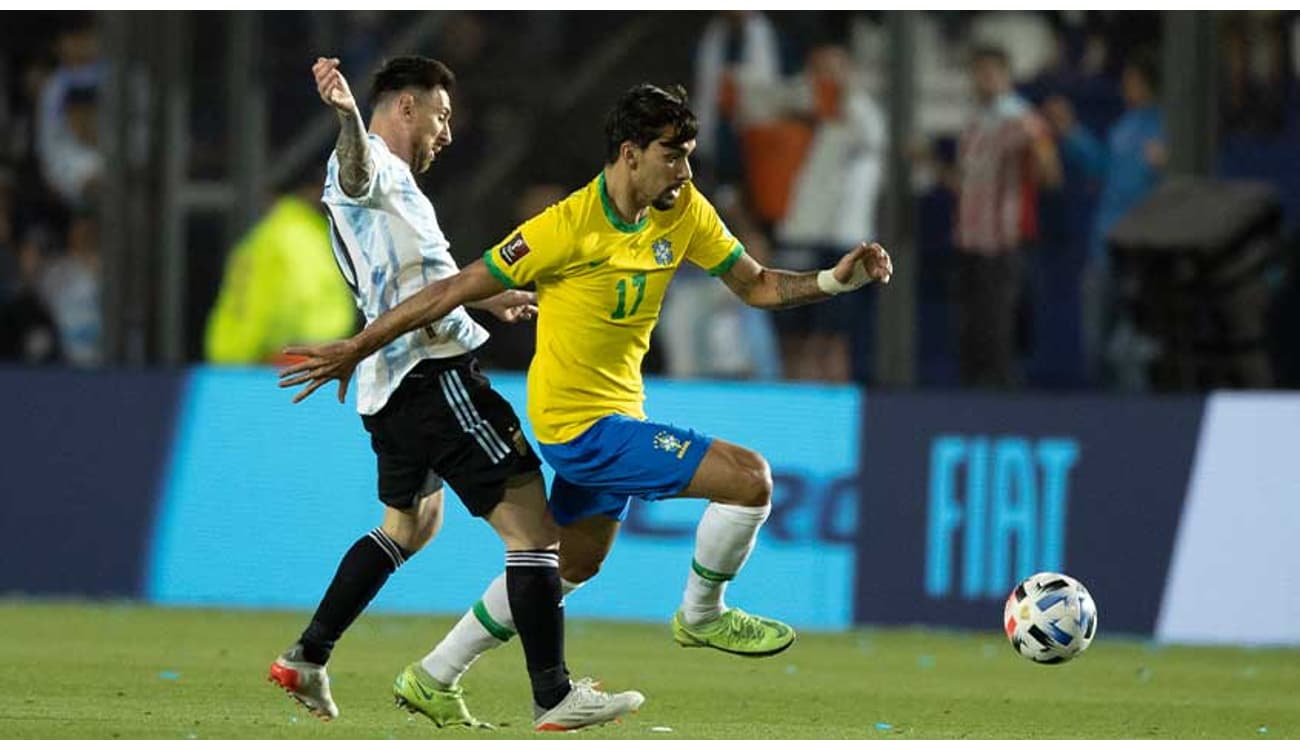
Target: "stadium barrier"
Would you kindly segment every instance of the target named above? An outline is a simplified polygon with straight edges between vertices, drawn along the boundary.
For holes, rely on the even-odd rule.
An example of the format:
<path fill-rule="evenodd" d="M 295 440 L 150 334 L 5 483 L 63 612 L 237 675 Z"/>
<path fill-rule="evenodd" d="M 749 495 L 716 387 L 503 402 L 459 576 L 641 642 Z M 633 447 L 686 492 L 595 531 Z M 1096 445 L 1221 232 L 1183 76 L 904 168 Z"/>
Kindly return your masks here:
<path fill-rule="evenodd" d="M 380 519 L 373 454 L 356 412 L 324 396 L 293 406 L 268 371 L 201 369 L 191 374 L 157 518 L 144 592 L 150 600 L 166 604 L 309 608 L 314 606 L 347 546 Z M 648 410 L 658 420 L 679 423 L 745 443 L 771 456 L 777 489 L 768 537 L 733 590 L 732 599 L 760 611 L 783 611 L 805 627 L 839 629 L 851 623 L 854 489 L 860 396 L 856 390 L 654 382 L 649 385 Z M 702 500 L 636 505 L 600 577 L 565 604 L 571 615 L 666 621 L 678 604 L 691 559 L 694 531 Z M 439 537 L 392 578 L 373 604 L 378 610 L 455 613 L 472 604 L 504 564 L 502 545 L 485 523 L 472 518 L 449 492 L 445 525 Z M 523 376 L 502 374 L 491 378 L 500 392 L 519 408 L 525 403 Z"/>
<path fill-rule="evenodd" d="M 0 546 L 0 593 L 135 598 L 142 597 L 155 510 L 173 438 L 173 419 L 184 385 L 183 372 L 88 374 L 48 370 L 0 369 L 0 527 L 5 537 Z"/>
<path fill-rule="evenodd" d="M 1215 394 L 1211 398 L 863 393 L 857 389 L 651 380 L 646 408 L 655 419 L 691 426 L 764 452 L 774 468 L 774 509 L 756 553 L 728 594 L 729 601 L 814 629 L 841 630 L 860 622 L 988 629 L 999 625 L 1003 599 L 1017 578 L 1039 569 L 1060 569 L 1085 581 L 1098 601 L 1103 629 L 1180 642 L 1300 643 L 1300 463 L 1292 457 L 1300 435 L 1300 394 Z M 4 477 L 0 527 L 12 532 L 0 551 L 0 593 L 134 598 L 167 605 L 306 609 L 314 605 L 347 545 L 379 521 L 372 454 L 355 412 L 322 396 L 292 406 L 269 369 L 195 369 L 190 371 L 81 373 L 0 369 L 0 476 Z M 664 621 L 678 604 L 702 501 L 636 503 L 604 571 L 566 604 L 572 616 Z M 472 603 L 503 563 L 500 541 L 450 496 L 444 533 L 391 580 L 374 604 L 376 610 L 455 613 Z M 498 374 L 493 382 L 514 404 L 524 404 L 524 378 Z"/>
<path fill-rule="evenodd" d="M 1039 570 L 1059 570 L 1084 581 L 1096 601 L 1103 630 L 1153 636 L 1164 642 L 1244 644 L 1300 644 L 1300 484 L 1295 448 L 1300 437 L 1300 394 L 1226 393 L 1202 397 L 1134 397 L 1041 395 L 873 394 L 865 402 L 854 616 L 855 622 L 989 628 L 999 624 L 1005 598 L 1017 581 Z"/>

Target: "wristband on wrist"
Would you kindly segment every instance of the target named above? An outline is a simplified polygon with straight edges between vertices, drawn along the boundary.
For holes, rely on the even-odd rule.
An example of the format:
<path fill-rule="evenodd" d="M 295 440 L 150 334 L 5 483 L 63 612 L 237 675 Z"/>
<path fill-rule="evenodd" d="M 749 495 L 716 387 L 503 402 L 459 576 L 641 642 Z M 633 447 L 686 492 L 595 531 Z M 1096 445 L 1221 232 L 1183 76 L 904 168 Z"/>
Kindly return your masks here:
<path fill-rule="evenodd" d="M 818 272 L 817 277 L 817 285 L 822 292 L 832 296 L 851 291 L 857 290 L 871 281 L 864 264 L 860 261 L 854 265 L 852 274 L 848 283 L 842 283 L 835 278 L 831 269 L 825 269 Z"/>

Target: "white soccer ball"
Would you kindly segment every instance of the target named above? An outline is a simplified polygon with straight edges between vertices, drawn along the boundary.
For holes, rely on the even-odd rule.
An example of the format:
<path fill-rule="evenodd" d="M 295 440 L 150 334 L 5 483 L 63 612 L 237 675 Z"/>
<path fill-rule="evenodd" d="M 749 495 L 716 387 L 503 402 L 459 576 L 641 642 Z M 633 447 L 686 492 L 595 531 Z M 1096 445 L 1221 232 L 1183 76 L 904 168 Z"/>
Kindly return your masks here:
<path fill-rule="evenodd" d="M 1086 588 L 1076 580 L 1063 574 L 1052 572 L 1039 572 L 1022 581 L 1008 597 L 1004 610 L 1004 628 L 1013 648 L 1023 657 L 1040 664 L 1059 664 L 1071 660 L 1089 647 L 1096 633 L 1097 615 L 1095 603 Z"/>

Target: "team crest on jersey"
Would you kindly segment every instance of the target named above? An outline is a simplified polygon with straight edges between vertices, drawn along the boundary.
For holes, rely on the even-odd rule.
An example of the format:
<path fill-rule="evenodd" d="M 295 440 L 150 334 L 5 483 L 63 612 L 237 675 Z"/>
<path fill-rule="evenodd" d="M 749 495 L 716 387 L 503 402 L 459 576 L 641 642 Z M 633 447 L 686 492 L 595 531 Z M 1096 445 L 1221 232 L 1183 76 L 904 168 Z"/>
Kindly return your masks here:
<path fill-rule="evenodd" d="M 667 266 L 672 263 L 673 257 L 671 241 L 666 238 L 661 238 L 652 244 L 652 249 L 656 263 L 661 266 Z"/>
<path fill-rule="evenodd" d="M 506 243 L 501 249 L 500 254 L 506 265 L 512 265 L 529 253 L 530 249 L 521 234 L 516 234 L 513 238 Z"/>
<path fill-rule="evenodd" d="M 670 453 L 675 454 L 678 459 L 681 459 L 685 454 L 692 441 L 682 441 L 678 437 L 667 431 L 661 431 L 654 436 L 654 448 Z"/>

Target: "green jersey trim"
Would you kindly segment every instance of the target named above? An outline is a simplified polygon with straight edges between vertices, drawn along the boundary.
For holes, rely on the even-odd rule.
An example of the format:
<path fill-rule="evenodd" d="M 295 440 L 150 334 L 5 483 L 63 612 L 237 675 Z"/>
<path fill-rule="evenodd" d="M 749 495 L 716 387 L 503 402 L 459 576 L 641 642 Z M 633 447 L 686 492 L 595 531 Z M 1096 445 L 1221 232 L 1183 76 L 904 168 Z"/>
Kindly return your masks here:
<path fill-rule="evenodd" d="M 500 269 L 493 255 L 493 251 L 489 250 L 484 253 L 483 259 L 490 273 L 508 289 L 512 289 L 518 286 L 515 282 Z"/>
<path fill-rule="evenodd" d="M 744 248 L 742 244 L 737 242 L 726 258 L 709 270 L 708 273 L 712 276 L 719 276 L 728 272 L 738 260 L 744 252 Z"/>
<path fill-rule="evenodd" d="M 614 208 L 608 196 L 605 175 L 603 171 L 599 174 L 598 185 L 602 207 L 606 218 L 615 229 L 624 233 L 636 233 L 645 227 L 649 218 L 649 213 L 639 221 L 634 224 L 623 221 Z"/>

